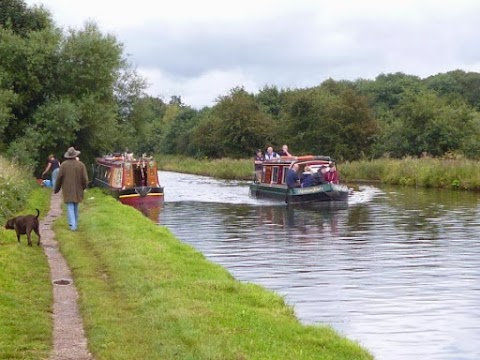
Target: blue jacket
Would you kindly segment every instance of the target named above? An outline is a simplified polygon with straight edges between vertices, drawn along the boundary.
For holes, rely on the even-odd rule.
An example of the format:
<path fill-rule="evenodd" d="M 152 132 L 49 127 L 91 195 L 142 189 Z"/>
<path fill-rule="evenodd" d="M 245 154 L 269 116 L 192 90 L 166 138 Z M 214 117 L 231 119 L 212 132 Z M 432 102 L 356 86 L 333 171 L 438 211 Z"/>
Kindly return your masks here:
<path fill-rule="evenodd" d="M 299 178 L 297 172 L 292 169 L 288 169 L 286 177 L 286 183 L 288 188 L 297 187 L 299 186 L 299 182 L 298 184 Z"/>
<path fill-rule="evenodd" d="M 302 179 L 302 187 L 309 187 L 314 185 L 314 179 L 311 173 L 304 173 Z"/>

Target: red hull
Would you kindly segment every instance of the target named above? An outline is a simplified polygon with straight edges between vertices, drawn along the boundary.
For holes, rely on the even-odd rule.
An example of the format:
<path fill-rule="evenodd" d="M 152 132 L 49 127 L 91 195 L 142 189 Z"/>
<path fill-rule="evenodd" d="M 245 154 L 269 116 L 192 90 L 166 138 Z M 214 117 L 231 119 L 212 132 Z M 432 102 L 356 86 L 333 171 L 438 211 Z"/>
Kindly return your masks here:
<path fill-rule="evenodd" d="M 119 198 L 120 202 L 124 204 L 129 205 L 136 207 L 140 205 L 148 204 L 153 206 L 156 205 L 163 204 L 164 198 L 163 194 L 150 194 L 152 195 L 142 196 L 137 196 L 121 197 Z"/>

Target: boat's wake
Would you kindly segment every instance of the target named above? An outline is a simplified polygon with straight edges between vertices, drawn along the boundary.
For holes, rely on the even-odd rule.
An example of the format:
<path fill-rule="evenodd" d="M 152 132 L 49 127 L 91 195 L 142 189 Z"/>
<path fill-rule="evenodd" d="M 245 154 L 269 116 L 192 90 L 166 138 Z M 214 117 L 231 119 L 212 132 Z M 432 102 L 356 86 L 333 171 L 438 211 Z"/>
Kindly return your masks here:
<path fill-rule="evenodd" d="M 369 202 L 377 195 L 382 193 L 382 191 L 376 187 L 363 185 L 359 186 L 358 190 L 354 190 L 349 196 L 349 200 L 348 198 L 349 205 L 353 205 L 365 203 Z"/>

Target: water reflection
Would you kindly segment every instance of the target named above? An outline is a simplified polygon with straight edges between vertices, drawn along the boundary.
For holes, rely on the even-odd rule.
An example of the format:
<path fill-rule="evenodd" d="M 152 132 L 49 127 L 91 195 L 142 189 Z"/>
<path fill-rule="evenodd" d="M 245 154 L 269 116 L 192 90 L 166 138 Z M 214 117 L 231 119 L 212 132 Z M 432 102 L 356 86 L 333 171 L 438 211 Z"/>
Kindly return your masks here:
<path fill-rule="evenodd" d="M 354 193 L 347 208 L 287 208 L 284 204 L 261 202 L 249 198 L 247 184 L 222 182 L 172 173 L 160 173 L 166 194 L 164 207 L 157 218 L 181 240 L 191 244 L 213 261 L 225 267 L 239 280 L 258 283 L 283 295 L 288 303 L 292 304 L 300 320 L 306 323 L 326 323 L 366 346 L 379 360 L 432 359 L 479 359 L 480 355 L 480 213 L 477 197 L 469 193 L 455 193 L 413 189 L 365 187 Z"/>
<path fill-rule="evenodd" d="M 161 202 L 140 202 L 134 207 L 141 212 L 148 218 L 153 221 L 157 223 L 160 223 L 160 214 L 163 208 L 164 204 L 162 200 Z"/>

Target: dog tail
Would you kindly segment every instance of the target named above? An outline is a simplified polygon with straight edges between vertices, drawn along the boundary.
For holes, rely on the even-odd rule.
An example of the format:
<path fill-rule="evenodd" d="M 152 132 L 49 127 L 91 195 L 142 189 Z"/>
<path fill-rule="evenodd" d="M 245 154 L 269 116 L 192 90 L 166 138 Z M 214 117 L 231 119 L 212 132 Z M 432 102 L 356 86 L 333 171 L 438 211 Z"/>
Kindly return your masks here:
<path fill-rule="evenodd" d="M 36 219 L 37 218 L 38 220 L 38 218 L 40 214 L 40 213 L 39 209 L 36 209 L 37 213 Z"/>

